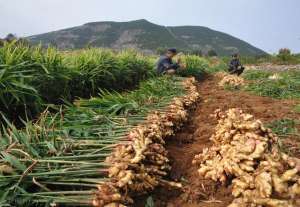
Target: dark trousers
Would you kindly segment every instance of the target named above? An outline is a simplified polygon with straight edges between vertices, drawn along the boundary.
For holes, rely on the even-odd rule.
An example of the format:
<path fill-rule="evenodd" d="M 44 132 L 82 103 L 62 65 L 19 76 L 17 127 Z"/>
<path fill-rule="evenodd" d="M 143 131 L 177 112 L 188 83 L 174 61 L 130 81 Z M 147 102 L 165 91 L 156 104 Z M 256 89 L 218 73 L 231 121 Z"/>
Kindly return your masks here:
<path fill-rule="evenodd" d="M 235 75 L 240 76 L 243 72 L 245 68 L 244 67 L 241 67 L 237 68 L 230 68 L 229 71 L 230 74 L 237 74 Z"/>

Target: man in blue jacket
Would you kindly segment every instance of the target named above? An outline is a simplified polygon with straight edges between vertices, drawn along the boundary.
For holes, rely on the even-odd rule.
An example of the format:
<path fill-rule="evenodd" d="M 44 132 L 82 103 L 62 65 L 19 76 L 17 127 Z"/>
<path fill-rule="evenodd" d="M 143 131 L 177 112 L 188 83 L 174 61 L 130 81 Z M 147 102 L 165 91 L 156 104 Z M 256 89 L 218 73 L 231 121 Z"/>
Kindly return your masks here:
<path fill-rule="evenodd" d="M 169 49 L 168 49 L 165 55 L 161 56 L 157 63 L 157 73 L 160 74 L 175 74 L 178 69 L 180 68 L 180 64 L 178 60 L 178 63 L 173 63 L 172 58 L 176 56 L 177 55 L 177 51 L 175 48 L 171 48 Z"/>
<path fill-rule="evenodd" d="M 234 54 L 233 56 L 232 54 L 232 59 L 229 64 L 229 68 L 228 70 L 230 74 L 234 74 L 238 75 L 238 76 L 242 74 L 245 68 L 242 65 L 239 59 L 239 55 L 238 54 Z"/>

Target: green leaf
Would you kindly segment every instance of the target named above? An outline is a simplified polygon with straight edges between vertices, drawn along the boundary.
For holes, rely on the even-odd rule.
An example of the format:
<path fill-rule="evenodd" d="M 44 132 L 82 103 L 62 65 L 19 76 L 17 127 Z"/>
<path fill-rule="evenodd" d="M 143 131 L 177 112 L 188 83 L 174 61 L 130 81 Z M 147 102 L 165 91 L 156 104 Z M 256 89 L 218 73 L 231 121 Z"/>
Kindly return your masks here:
<path fill-rule="evenodd" d="M 14 156 L 9 154 L 5 152 L 1 152 L 2 156 L 3 156 L 3 160 L 7 162 L 17 169 L 21 171 L 25 171 L 26 170 L 26 166 L 19 161 L 19 159 Z"/>

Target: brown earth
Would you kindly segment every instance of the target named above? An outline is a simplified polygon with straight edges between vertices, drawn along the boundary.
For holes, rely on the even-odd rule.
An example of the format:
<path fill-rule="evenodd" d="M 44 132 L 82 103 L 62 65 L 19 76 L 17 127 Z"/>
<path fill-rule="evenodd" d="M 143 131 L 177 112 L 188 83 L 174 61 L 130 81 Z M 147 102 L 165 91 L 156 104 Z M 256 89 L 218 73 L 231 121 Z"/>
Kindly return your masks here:
<path fill-rule="evenodd" d="M 197 173 L 196 167 L 192 165 L 192 161 L 195 155 L 200 153 L 202 149 L 211 145 L 209 138 L 213 133 L 217 122 L 214 118 L 210 116 L 218 108 L 225 110 L 232 108 L 241 108 L 246 112 L 251 114 L 265 123 L 267 123 L 284 118 L 289 118 L 299 120 L 300 114 L 293 112 L 293 109 L 298 102 L 291 100 L 277 100 L 266 97 L 257 96 L 241 91 L 231 91 L 225 90 L 217 86 L 219 80 L 214 77 L 209 77 L 203 82 L 199 84 L 199 91 L 202 99 L 197 106 L 195 111 L 191 112 L 191 118 L 182 131 L 178 132 L 175 137 L 171 137 L 168 141 L 167 147 L 172 166 L 171 177 L 172 179 L 180 181 L 184 184 L 184 188 L 183 192 L 162 188 L 158 189 L 151 195 L 154 201 L 156 207 L 226 207 L 232 200 L 230 185 L 224 186 L 207 180 L 201 179 Z M 299 152 L 299 142 L 294 141 L 296 139 L 288 138 L 289 142 L 289 147 L 292 147 Z M 145 198 L 142 198 L 134 205 L 138 207 L 145 207 Z"/>

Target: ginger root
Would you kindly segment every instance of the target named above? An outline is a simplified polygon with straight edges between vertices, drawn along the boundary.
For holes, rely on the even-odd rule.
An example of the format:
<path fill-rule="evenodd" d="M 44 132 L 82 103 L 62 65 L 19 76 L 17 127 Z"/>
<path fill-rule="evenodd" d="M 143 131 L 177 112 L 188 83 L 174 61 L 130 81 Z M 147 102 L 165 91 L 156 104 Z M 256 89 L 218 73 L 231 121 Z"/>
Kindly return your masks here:
<path fill-rule="evenodd" d="M 198 171 L 200 176 L 217 181 L 225 182 L 232 181 L 232 193 L 235 199 L 229 206 L 230 207 L 287 207 L 297 207 L 300 196 L 300 171 L 297 163 L 297 159 L 290 157 L 280 151 L 277 136 L 273 134 L 271 130 L 264 127 L 261 121 L 255 120 L 252 115 L 243 113 L 241 109 L 230 109 L 224 113 L 219 110 L 216 111 L 214 115 L 218 120 L 218 124 L 215 132 L 210 139 L 213 143 L 212 147 L 203 150 L 201 154 L 195 156 L 193 163 L 199 167 Z"/>
<path fill-rule="evenodd" d="M 124 144 L 120 144 L 106 160 L 111 167 L 108 169 L 109 183 L 105 183 L 99 186 L 98 190 L 95 194 L 93 205 L 96 207 L 105 207 L 124 206 L 133 202 L 130 196 L 134 195 L 143 194 L 153 190 L 157 185 L 166 185 L 178 188 L 182 187 L 180 183 L 170 182 L 163 179 L 171 168 L 168 161 L 164 138 L 173 135 L 176 130 L 181 127 L 186 120 L 188 115 L 186 109 L 196 102 L 199 97 L 194 78 L 188 78 L 182 83 L 187 93 L 184 97 L 174 98 L 170 105 L 161 111 L 155 111 L 148 115 L 145 122 L 133 128 L 127 136 L 129 143 Z"/>
<path fill-rule="evenodd" d="M 245 83 L 244 79 L 238 76 L 234 75 L 226 74 L 227 75 L 222 74 L 222 76 L 220 75 L 219 77 L 222 77 L 222 79 L 219 83 L 218 85 L 222 87 L 227 86 L 227 85 L 236 87 L 245 85 Z"/>

